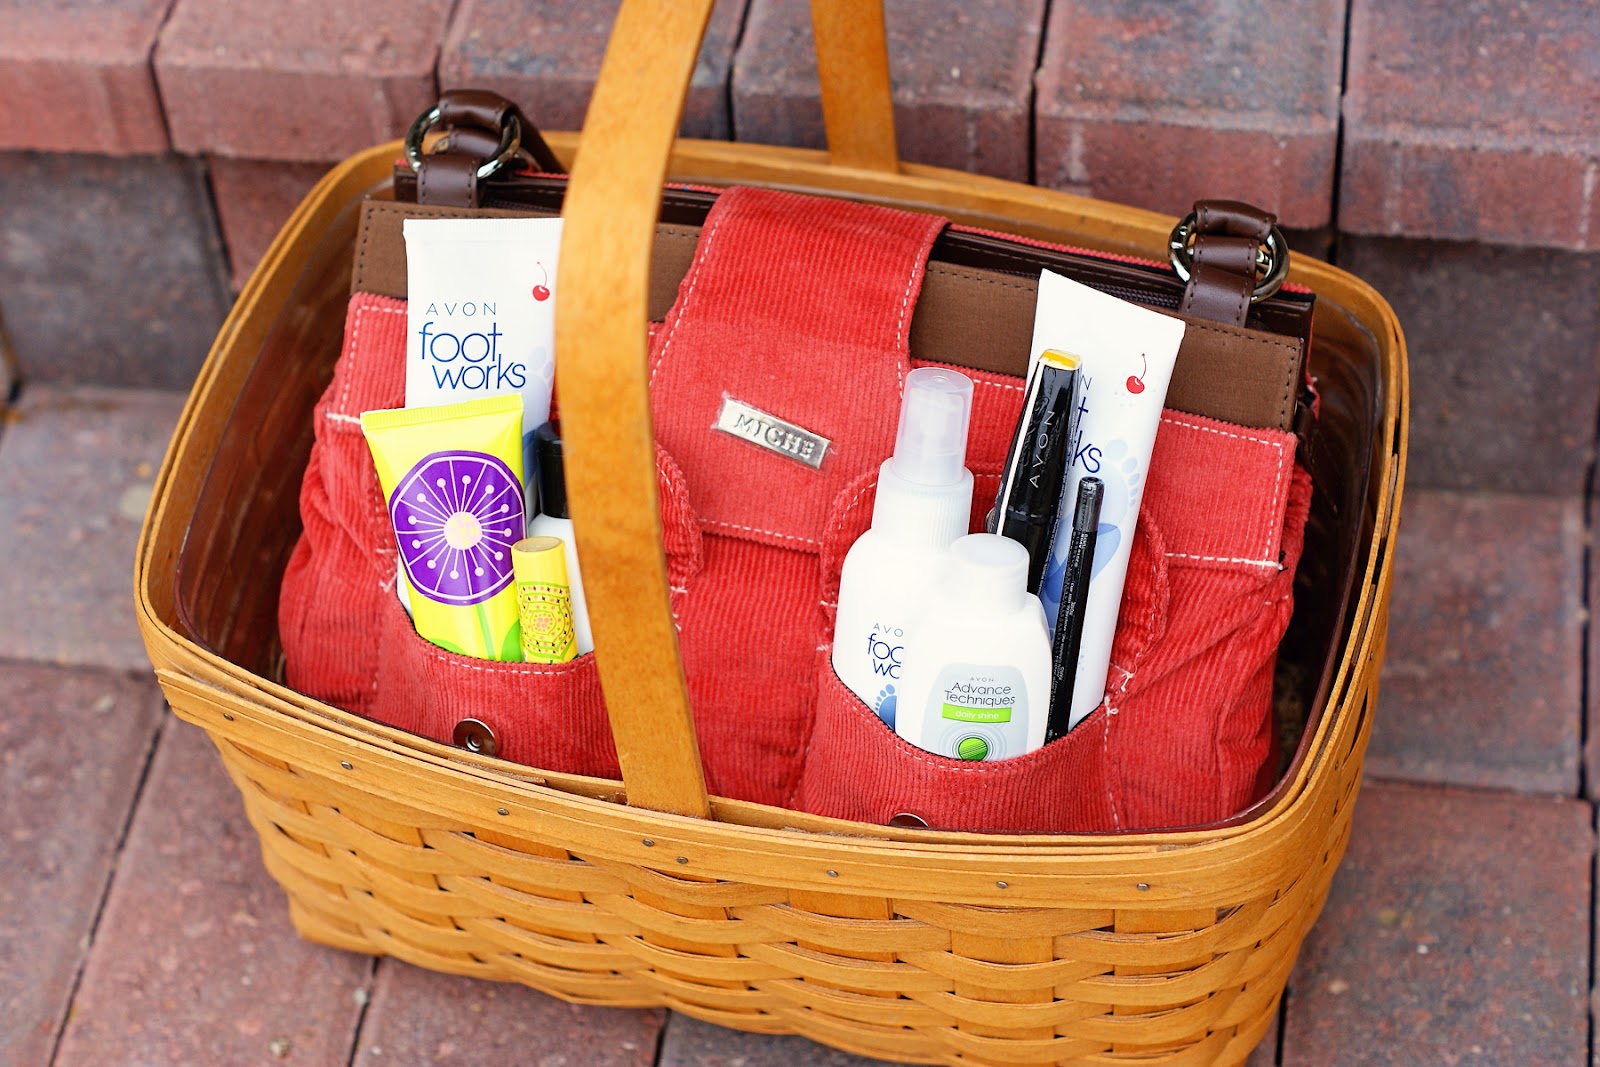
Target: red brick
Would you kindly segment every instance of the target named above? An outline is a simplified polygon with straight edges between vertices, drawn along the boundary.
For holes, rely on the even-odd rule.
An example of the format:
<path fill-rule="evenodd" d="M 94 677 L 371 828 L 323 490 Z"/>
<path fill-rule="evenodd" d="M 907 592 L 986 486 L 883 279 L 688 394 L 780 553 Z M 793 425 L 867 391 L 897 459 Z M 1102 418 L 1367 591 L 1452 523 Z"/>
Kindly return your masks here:
<path fill-rule="evenodd" d="M 165 154 L 117 160 L 101 156 L 0 152 L 0 306 L 23 376 L 29 381 L 188 389 L 220 326 L 228 304 L 222 260 L 202 167 L 194 160 Z"/>
<path fill-rule="evenodd" d="M 520 985 L 482 981 L 423 970 L 396 960 L 383 960 L 356 1054 L 350 1062 L 360 1065 L 446 1063 L 501 1065 L 529 1063 L 591 1067 L 651 1067 L 664 1017 L 663 1011 L 619 1009 L 568 1004 Z"/>
<path fill-rule="evenodd" d="M 135 622 L 130 566 L 156 471 L 184 399 L 179 394 L 85 388 L 68 390 L 32 385 L 25 390 L 0 441 L 0 599 L 0 656 L 146 671 L 149 662 Z"/>
<path fill-rule="evenodd" d="M 153 682 L 120 674 L 11 663 L 0 665 L 0 833 L 0 1027 L 0 1064 L 45 1064 L 66 1015 L 73 982 L 87 950 L 87 944 L 163 706 Z"/>
<path fill-rule="evenodd" d="M 56 1067 L 139 1064 L 338 1064 L 346 1063 L 372 961 L 303 942 L 292 931 L 281 891 L 262 867 L 258 838 L 244 816 L 241 802 L 203 731 L 173 720 L 164 731 L 62 1042 Z"/>
<path fill-rule="evenodd" d="M 1587 1063 L 1590 883 L 1594 846 L 1589 805 L 1572 801 L 1370 784 L 1363 789 L 1355 813 L 1352 841 L 1320 920 L 1308 937 L 1293 975 L 1284 1042 L 1284 1067 L 1360 1064 L 1366 1067 L 1409 1067 L 1416 1064 L 1499 1063 L 1531 1067 Z"/>
<path fill-rule="evenodd" d="M 217 214 L 230 265 L 233 288 L 240 290 L 283 224 L 305 195 L 327 171 L 326 165 L 237 160 L 214 157 L 208 163 Z"/>
<path fill-rule="evenodd" d="M 1412 486 L 1566 494 L 1581 494 L 1594 452 L 1595 418 L 1600 394 L 1600 255 L 1545 249 L 1519 249 L 1480 244 L 1346 236 L 1339 241 L 1339 264 L 1372 284 L 1391 302 L 1406 332 L 1412 406 L 1407 481 Z"/>
<path fill-rule="evenodd" d="M 165 151 L 169 141 L 148 57 L 172 0 L 103 0 L 93 3 L 53 0 L 0 0 L 0 100 L 0 149 L 27 149 L 119 155 Z"/>
<path fill-rule="evenodd" d="M 1382 689 L 1366 764 L 1369 775 L 1567 795 L 1577 794 L 1582 673 L 1582 582 L 1585 541 L 1581 499 L 1507 494 L 1467 494 L 1415 491 L 1405 497 Z"/>
<path fill-rule="evenodd" d="M 444 43 L 438 69 L 442 87 L 470 87 L 496 90 L 521 105 L 533 124 L 544 130 L 580 130 L 618 5 L 617 0 L 582 4 L 530 4 L 522 0 L 463 0 Z M 744 0 L 719 0 L 708 26 L 685 105 L 682 134 L 691 137 L 727 139 L 731 136 L 726 87 L 744 13 Z"/>
<path fill-rule="evenodd" d="M 1041 37 L 1044 8 L 1042 0 L 1006 4 L 995 0 L 886 0 L 885 9 L 899 151 L 902 159 L 1025 181 L 1029 178 L 1029 120 L 1033 69 Z M 739 141 L 822 147 L 824 136 L 813 39 L 808 6 L 777 0 L 752 0 L 731 89 Z"/>
<path fill-rule="evenodd" d="M 417 115 L 436 100 L 435 65 L 452 0 L 399 0 L 376 7 L 353 0 L 293 0 L 270 4 L 241 4 L 226 0 L 178 0 L 155 53 L 155 67 L 176 149 L 184 152 L 287 161 L 334 161 L 362 148 L 403 134 Z"/>
<path fill-rule="evenodd" d="M 1600 7 L 1588 0 L 1553 0 L 1535 5 L 1513 0 L 1482 0 L 1466 6 L 1438 0 L 1407 4 L 1354 0 L 1351 13 L 1348 88 L 1344 105 L 1346 136 L 1339 214 L 1340 227 L 1353 232 L 1476 240 L 1588 250 L 1600 249 L 1597 186 L 1600 163 Z"/>
<path fill-rule="evenodd" d="M 1035 178 L 1040 185 L 1066 189 L 1179 215 L 1201 197 L 1243 199 L 1277 213 L 1285 226 L 1319 228 L 1331 219 L 1345 7 L 1331 0 L 1154 5 L 1142 0 L 1065 0 L 1052 6 L 1037 83 Z"/>

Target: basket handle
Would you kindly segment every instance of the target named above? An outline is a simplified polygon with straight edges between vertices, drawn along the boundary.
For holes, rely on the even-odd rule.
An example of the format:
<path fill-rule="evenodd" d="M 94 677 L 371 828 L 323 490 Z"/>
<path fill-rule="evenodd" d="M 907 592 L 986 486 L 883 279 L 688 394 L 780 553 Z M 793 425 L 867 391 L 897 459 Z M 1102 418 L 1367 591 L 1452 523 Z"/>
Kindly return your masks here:
<path fill-rule="evenodd" d="M 670 606 L 656 479 L 655 454 L 647 384 L 647 303 L 650 251 L 671 148 L 713 0 L 623 0 L 592 96 L 565 200 L 555 333 L 570 511 L 577 530 L 598 667 L 630 805 L 706 818 L 709 804 Z M 812 0 L 824 113 L 833 165 L 893 172 L 898 169 L 882 7 L 876 0 Z"/>

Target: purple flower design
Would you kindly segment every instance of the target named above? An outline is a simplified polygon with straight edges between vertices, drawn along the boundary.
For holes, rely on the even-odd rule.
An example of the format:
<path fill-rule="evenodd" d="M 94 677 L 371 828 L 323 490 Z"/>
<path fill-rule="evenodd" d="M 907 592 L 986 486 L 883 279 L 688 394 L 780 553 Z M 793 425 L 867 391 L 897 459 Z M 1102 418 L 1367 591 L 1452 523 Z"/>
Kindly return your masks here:
<path fill-rule="evenodd" d="M 467 606 L 481 603 L 507 587 L 513 576 L 511 546 L 525 534 L 521 484 L 505 463 L 492 455 L 470 451 L 449 451 L 428 454 L 402 479 L 388 502 L 401 560 L 413 588 L 436 601 Z"/>

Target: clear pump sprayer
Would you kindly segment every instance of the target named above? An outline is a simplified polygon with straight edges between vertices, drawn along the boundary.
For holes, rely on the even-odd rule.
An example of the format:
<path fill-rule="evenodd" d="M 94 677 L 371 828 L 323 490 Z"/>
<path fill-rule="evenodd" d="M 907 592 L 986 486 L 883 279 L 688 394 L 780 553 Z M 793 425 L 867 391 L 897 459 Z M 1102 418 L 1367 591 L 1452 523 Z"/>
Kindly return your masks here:
<path fill-rule="evenodd" d="M 905 480 L 926 486 L 949 486 L 971 478 L 964 466 L 973 392 L 972 382 L 964 374 L 939 368 L 925 367 L 913 371 L 907 376 L 892 464 L 895 475 Z"/>
<path fill-rule="evenodd" d="M 964 465 L 973 391 L 971 379 L 951 369 L 925 367 L 911 371 L 906 378 L 894 455 L 881 466 L 871 529 L 913 543 L 943 549 L 968 531 L 973 478 Z"/>
<path fill-rule="evenodd" d="M 974 385 L 969 378 L 951 369 L 927 367 L 911 371 L 906 378 L 894 454 L 881 465 L 871 528 L 852 545 L 842 567 L 832 662 L 840 679 L 893 728 L 902 670 L 910 651 L 904 638 L 937 583 L 947 547 L 968 532 L 974 478 L 964 465 Z"/>

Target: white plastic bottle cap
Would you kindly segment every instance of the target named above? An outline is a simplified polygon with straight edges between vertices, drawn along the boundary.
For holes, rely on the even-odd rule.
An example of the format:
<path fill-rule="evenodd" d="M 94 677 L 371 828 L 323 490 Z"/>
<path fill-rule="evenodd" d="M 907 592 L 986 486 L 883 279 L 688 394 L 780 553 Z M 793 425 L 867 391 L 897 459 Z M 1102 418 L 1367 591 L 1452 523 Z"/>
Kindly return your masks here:
<path fill-rule="evenodd" d="M 909 482 L 930 486 L 952 485 L 963 480 L 973 389 L 972 380 L 957 372 L 939 367 L 923 367 L 911 371 L 906 379 L 893 459 L 894 474 Z"/>
<path fill-rule="evenodd" d="M 951 546 L 945 582 L 951 598 L 996 612 L 1018 611 L 1025 596 L 1029 562 L 1027 550 L 1018 542 L 996 534 L 976 533 L 959 537 Z"/>

